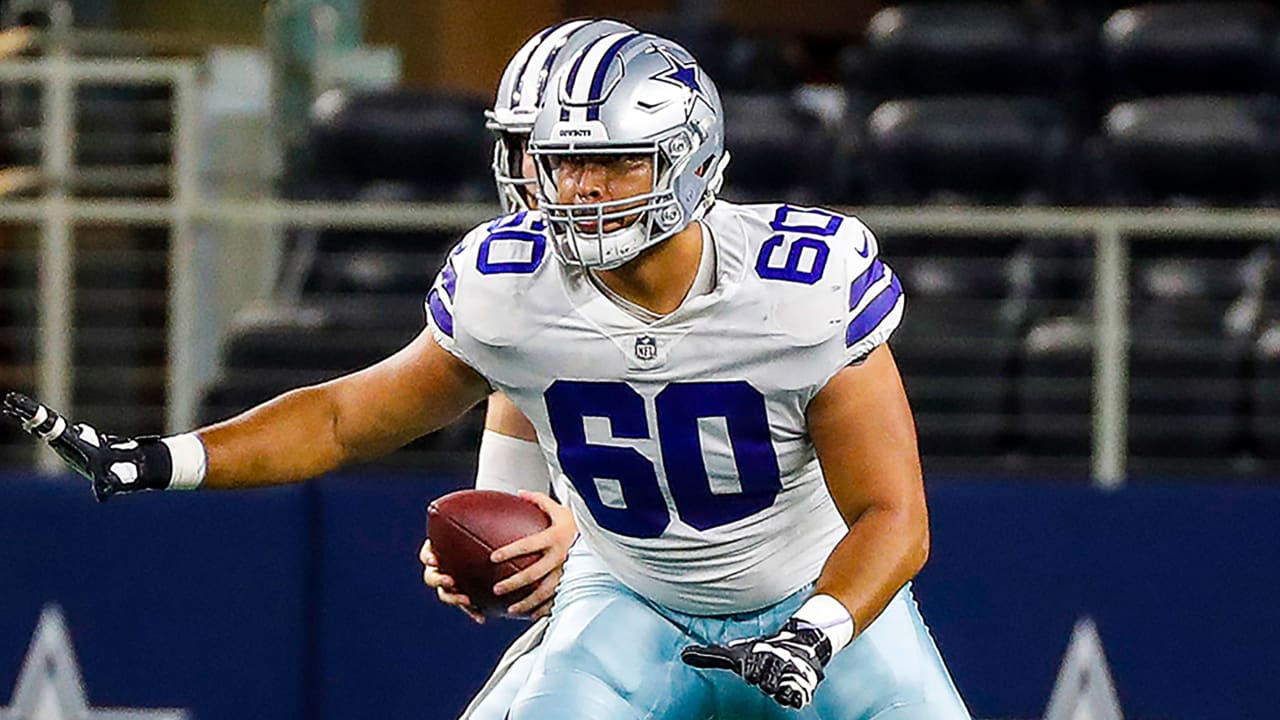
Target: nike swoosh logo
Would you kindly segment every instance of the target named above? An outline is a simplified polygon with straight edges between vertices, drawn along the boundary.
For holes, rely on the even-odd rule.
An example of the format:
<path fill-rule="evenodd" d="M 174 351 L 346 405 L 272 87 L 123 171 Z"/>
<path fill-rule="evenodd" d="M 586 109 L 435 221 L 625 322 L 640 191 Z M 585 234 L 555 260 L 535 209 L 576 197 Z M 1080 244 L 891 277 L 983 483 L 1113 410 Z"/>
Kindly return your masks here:
<path fill-rule="evenodd" d="M 863 244 L 862 248 L 857 250 L 858 254 L 865 259 L 869 256 L 870 246 L 870 238 L 867 230 L 862 230 Z"/>

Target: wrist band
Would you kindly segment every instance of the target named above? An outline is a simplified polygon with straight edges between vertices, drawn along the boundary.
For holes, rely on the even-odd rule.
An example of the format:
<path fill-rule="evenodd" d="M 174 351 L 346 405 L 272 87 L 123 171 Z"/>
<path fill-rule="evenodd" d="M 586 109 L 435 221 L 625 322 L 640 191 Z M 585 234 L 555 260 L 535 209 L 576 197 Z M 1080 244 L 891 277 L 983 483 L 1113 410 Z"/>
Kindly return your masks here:
<path fill-rule="evenodd" d="M 825 594 L 818 594 L 809 598 L 792 617 L 797 620 L 816 626 L 825 633 L 832 645 L 832 655 L 847 645 L 852 639 L 856 629 L 851 614 L 836 598 Z"/>
<path fill-rule="evenodd" d="M 207 457 L 203 443 L 195 433 L 186 433 L 179 435 L 162 438 L 161 442 L 169 448 L 172 465 L 171 477 L 167 490 L 195 490 L 204 482 L 207 466 Z"/>
<path fill-rule="evenodd" d="M 480 446 L 475 483 L 477 489 L 495 490 L 516 494 L 520 490 L 534 490 L 552 495 L 549 469 L 538 443 L 506 435 L 486 429 L 483 434 Z"/>

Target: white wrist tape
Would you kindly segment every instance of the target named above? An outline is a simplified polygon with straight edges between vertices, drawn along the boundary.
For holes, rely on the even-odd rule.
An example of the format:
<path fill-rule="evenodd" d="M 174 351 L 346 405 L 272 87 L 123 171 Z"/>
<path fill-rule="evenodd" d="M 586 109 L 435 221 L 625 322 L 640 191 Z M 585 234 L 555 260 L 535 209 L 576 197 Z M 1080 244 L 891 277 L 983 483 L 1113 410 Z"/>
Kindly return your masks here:
<path fill-rule="evenodd" d="M 194 490 L 200 487 L 205 478 L 207 467 L 207 456 L 203 443 L 195 433 L 185 433 L 179 435 L 162 438 L 161 442 L 169 448 L 172 465 L 172 474 L 168 490 Z"/>
<path fill-rule="evenodd" d="M 520 489 L 551 494 L 550 473 L 544 456 L 538 443 L 506 435 L 487 429 L 482 434 L 475 484 L 476 489 L 494 490 L 516 494 Z"/>
<path fill-rule="evenodd" d="M 851 642 L 855 631 L 855 624 L 848 610 L 834 597 L 824 594 L 818 594 L 809 598 L 792 617 L 820 628 L 832 643 L 832 656 Z"/>

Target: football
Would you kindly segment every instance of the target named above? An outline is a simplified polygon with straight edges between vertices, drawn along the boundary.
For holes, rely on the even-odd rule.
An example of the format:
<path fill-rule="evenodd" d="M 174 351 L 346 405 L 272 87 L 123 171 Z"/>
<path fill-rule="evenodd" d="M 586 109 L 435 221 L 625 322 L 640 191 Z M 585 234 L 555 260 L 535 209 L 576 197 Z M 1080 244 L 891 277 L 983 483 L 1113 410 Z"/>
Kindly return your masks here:
<path fill-rule="evenodd" d="M 492 593 L 493 585 L 535 562 L 538 555 L 524 555 L 496 564 L 489 560 L 491 551 L 551 526 L 550 518 L 535 504 L 516 495 L 497 491 L 468 489 L 447 494 L 431 502 L 427 511 L 427 533 L 442 572 L 453 577 L 458 591 L 469 596 L 477 609 L 484 613 L 503 613 L 507 607 L 528 595 L 532 588 L 527 588 L 498 597 Z"/>

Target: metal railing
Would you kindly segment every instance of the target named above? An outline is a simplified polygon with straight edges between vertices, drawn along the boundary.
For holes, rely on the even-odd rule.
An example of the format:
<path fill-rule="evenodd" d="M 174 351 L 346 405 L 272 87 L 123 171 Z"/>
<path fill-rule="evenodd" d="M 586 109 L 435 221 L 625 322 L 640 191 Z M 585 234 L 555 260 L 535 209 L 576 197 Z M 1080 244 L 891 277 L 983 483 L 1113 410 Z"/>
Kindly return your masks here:
<path fill-rule="evenodd" d="M 199 305 L 193 233 L 202 225 L 333 228 L 380 230 L 465 230 L 495 214 L 496 207 L 484 204 L 442 205 L 205 200 L 199 193 L 199 169 L 203 149 L 199 133 L 198 70 L 196 63 L 165 61 L 75 60 L 55 53 L 42 60 L 0 62 L 0 82 L 38 82 L 44 86 L 43 163 L 45 194 L 32 200 L 0 196 L 0 222 L 38 222 L 41 246 L 37 390 L 52 406 L 74 408 L 71 350 L 74 251 L 71 230 L 77 224 L 166 226 L 171 231 L 166 425 L 169 432 L 188 429 L 195 423 L 200 388 L 195 375 L 194 336 Z M 1128 382 L 1129 239 L 1136 234 L 1172 240 L 1210 236 L 1268 240 L 1280 237 L 1280 210 L 940 208 L 838 208 L 856 215 L 878 233 L 1005 237 L 1012 235 L 1091 235 L 1094 240 L 1094 347 L 1092 449 L 1092 477 L 1102 487 L 1117 487 L 1125 480 Z M 164 200 L 103 200 L 70 198 L 66 187 L 75 147 L 73 89 L 78 83 L 167 84 L 173 88 L 172 196 Z"/>

